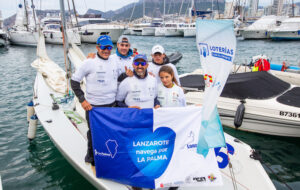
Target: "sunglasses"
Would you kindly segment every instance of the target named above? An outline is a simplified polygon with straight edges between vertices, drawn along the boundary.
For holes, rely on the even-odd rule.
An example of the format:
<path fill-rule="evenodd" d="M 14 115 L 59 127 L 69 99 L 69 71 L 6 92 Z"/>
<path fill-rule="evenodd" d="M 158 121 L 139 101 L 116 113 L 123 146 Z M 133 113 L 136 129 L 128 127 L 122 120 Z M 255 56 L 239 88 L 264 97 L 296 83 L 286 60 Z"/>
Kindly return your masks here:
<path fill-rule="evenodd" d="M 144 66 L 148 63 L 146 62 L 134 62 L 134 65 L 137 66 L 142 65 L 140 66 Z"/>
<path fill-rule="evenodd" d="M 99 45 L 101 46 L 97 46 L 102 50 L 106 50 L 104 49 L 111 50 L 112 50 L 113 47 L 111 46 L 105 46 Z"/>

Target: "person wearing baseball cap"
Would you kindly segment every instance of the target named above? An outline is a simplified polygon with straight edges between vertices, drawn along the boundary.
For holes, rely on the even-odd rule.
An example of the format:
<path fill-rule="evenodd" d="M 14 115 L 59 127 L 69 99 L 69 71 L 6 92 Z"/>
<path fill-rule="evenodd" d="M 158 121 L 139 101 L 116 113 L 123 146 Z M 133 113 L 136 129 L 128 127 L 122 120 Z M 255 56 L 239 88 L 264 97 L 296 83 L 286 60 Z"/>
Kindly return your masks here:
<path fill-rule="evenodd" d="M 160 107 L 159 102 L 157 99 L 157 83 L 155 77 L 149 75 L 147 71 L 148 65 L 147 58 L 145 54 L 137 54 L 133 59 L 132 67 L 134 68 L 133 73 L 133 77 L 128 77 L 123 80 L 120 84 L 118 90 L 116 98 L 117 104 L 119 107 L 138 108 L 136 109 L 149 108 L 156 108 Z"/>
<path fill-rule="evenodd" d="M 131 45 L 129 38 L 123 35 L 121 35 L 118 40 L 117 42 L 117 46 L 116 53 L 112 55 L 111 54 L 111 59 L 118 64 L 120 73 L 124 73 L 124 77 L 126 74 L 126 73 L 131 76 L 132 74 L 133 69 L 132 64 L 133 56 L 132 58 L 133 52 L 133 51 L 134 50 L 130 49 Z M 93 58 L 97 55 L 94 53 L 89 53 L 87 57 L 88 58 Z"/>
<path fill-rule="evenodd" d="M 96 43 L 97 55 L 93 58 L 88 59 L 84 60 L 82 64 L 75 72 L 72 77 L 71 82 L 71 87 L 86 113 L 86 119 L 88 123 L 89 129 L 87 133 L 88 145 L 88 149 L 87 153 L 85 157 L 85 161 L 92 164 L 94 167 L 94 160 L 92 142 L 90 127 L 89 122 L 89 111 L 94 107 L 111 107 L 115 105 L 115 100 L 117 92 L 117 88 L 118 84 L 117 80 L 120 74 L 117 63 L 113 62 L 110 56 L 113 45 L 110 36 L 103 35 L 98 38 Z M 82 91 L 80 84 L 84 77 L 86 80 L 86 92 Z"/>
<path fill-rule="evenodd" d="M 179 86 L 180 84 L 178 73 L 176 67 L 171 63 L 169 63 L 169 60 L 165 53 L 165 49 L 160 45 L 154 45 L 152 49 L 152 55 L 151 53 L 152 58 L 152 62 L 149 63 L 148 72 L 152 74 L 156 77 L 158 83 L 159 83 L 160 85 L 161 81 L 159 77 L 159 71 L 161 67 L 161 66 L 165 65 L 170 67 L 172 68 L 174 72 L 174 76 L 178 82 Z"/>

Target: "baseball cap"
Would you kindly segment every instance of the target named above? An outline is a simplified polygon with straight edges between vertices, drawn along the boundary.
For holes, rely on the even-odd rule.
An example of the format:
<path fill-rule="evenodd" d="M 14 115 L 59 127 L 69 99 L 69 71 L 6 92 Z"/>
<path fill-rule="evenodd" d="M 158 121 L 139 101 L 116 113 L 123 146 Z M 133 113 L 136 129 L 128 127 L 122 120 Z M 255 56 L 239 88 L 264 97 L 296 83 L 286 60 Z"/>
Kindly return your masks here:
<path fill-rule="evenodd" d="M 113 44 L 110 36 L 106 35 L 101 35 L 97 40 L 97 45 L 101 45 L 106 46 L 108 45 L 113 46 Z"/>
<path fill-rule="evenodd" d="M 118 40 L 117 43 L 129 43 L 130 44 L 129 38 L 123 35 L 121 35 Z"/>
<path fill-rule="evenodd" d="M 164 48 L 160 45 L 156 45 L 154 46 L 153 46 L 152 50 L 152 54 L 159 53 L 164 54 L 165 52 Z"/>
<path fill-rule="evenodd" d="M 147 56 L 144 54 L 139 54 L 135 56 L 133 60 L 134 63 L 137 59 L 142 59 L 147 62 Z"/>

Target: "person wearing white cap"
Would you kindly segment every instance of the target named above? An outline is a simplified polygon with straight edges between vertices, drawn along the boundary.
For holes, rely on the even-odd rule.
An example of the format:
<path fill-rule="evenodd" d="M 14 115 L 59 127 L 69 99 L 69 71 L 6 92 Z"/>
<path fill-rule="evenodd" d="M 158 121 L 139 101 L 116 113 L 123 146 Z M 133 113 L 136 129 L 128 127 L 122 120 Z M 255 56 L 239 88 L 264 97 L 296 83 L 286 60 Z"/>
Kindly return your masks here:
<path fill-rule="evenodd" d="M 161 66 L 165 65 L 169 66 L 173 69 L 175 78 L 178 82 L 179 86 L 180 84 L 178 73 L 176 68 L 173 64 L 169 63 L 169 60 L 165 54 L 165 52 L 164 48 L 160 45 L 154 45 L 152 49 L 152 62 L 149 63 L 148 72 L 152 74 L 156 77 L 158 83 L 160 84 L 161 82 L 159 75 L 159 71 L 161 67 Z"/>

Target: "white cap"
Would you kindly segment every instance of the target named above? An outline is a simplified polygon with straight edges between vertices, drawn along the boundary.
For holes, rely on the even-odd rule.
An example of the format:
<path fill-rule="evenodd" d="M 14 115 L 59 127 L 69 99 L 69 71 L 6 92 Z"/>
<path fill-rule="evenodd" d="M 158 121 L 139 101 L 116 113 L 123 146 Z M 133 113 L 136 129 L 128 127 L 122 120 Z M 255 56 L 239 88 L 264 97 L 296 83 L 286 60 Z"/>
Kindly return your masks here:
<path fill-rule="evenodd" d="M 156 45 L 154 46 L 153 46 L 152 50 L 152 54 L 159 53 L 164 54 L 165 52 L 164 48 L 160 45 Z"/>

